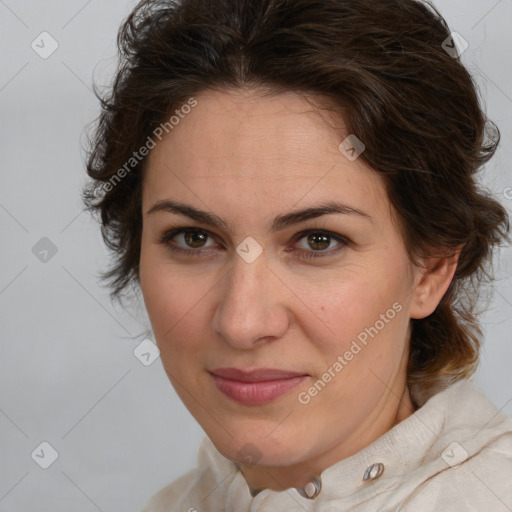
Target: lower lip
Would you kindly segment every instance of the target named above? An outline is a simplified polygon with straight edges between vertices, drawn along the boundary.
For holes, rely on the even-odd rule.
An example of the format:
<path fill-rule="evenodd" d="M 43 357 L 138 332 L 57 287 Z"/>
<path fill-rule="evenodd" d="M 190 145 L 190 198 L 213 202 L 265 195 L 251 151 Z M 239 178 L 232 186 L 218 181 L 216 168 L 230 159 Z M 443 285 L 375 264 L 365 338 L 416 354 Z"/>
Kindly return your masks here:
<path fill-rule="evenodd" d="M 304 375 L 286 379 L 256 382 L 244 382 L 228 379 L 213 374 L 213 377 L 218 389 L 226 396 L 237 402 L 245 404 L 261 404 L 269 402 L 288 392 L 302 382 L 308 376 Z"/>

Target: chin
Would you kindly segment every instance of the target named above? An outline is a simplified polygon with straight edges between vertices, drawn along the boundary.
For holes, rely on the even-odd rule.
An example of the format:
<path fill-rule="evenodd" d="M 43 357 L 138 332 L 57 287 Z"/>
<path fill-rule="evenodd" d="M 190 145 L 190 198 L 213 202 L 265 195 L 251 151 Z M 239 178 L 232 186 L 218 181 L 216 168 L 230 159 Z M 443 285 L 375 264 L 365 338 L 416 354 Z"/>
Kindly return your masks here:
<path fill-rule="evenodd" d="M 272 428 L 267 429 L 255 428 L 256 433 L 249 435 L 247 430 L 243 429 L 238 432 L 227 429 L 233 436 L 223 435 L 221 440 L 215 436 L 209 436 L 213 443 L 223 456 L 234 462 L 243 464 L 263 466 L 286 466 L 294 464 L 300 461 L 302 457 L 296 448 L 302 444 L 293 440 L 293 436 L 285 430 L 279 433 L 279 436 L 274 435 L 269 438 L 267 432 L 271 432 Z"/>

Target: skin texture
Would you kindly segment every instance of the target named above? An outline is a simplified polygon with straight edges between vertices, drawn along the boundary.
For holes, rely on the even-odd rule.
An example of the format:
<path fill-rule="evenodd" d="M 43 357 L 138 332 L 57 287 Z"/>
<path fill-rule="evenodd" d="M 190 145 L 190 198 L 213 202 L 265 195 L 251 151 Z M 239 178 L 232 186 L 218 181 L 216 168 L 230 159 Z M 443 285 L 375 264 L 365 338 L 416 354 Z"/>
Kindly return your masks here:
<path fill-rule="evenodd" d="M 251 463 L 239 466 L 253 491 L 304 486 L 314 474 L 359 451 L 415 411 L 405 383 L 411 318 L 428 317 L 434 310 L 451 282 L 456 262 L 442 262 L 433 273 L 411 264 L 381 178 L 360 158 L 351 162 L 337 147 L 348 136 L 341 118 L 328 109 L 328 101 L 316 98 L 316 104 L 326 107 L 323 111 L 313 107 L 311 97 L 292 92 L 270 96 L 255 89 L 206 92 L 196 96 L 197 105 L 150 153 L 144 175 L 140 284 L 164 367 L 177 393 L 221 453 L 236 462 L 251 443 L 257 450 Z M 310 375 L 297 388 L 263 406 L 238 404 L 218 391 L 209 370 L 220 367 L 271 368 L 300 372 Z M 344 367 L 305 405 L 298 400 L 348 349 L 361 332 L 373 325 L 397 302 L 402 309 L 378 331 Z M 276 216 L 330 201 L 340 201 L 369 215 L 329 214 L 272 233 L 267 230 Z M 147 213 L 157 201 L 170 199 L 217 215 L 233 229 L 215 228 L 179 214 L 162 211 Z M 264 252 L 249 264 L 235 250 L 248 237 L 255 239 Z M 165 232 L 176 227 L 203 229 L 208 235 L 198 240 L 179 233 L 165 244 L 160 241 Z M 305 230 L 332 232 L 348 239 L 347 245 L 328 237 L 326 242 L 309 241 Z M 191 254 L 173 253 L 172 246 L 188 250 Z M 310 253 L 323 253 L 324 257 L 306 258 Z"/>

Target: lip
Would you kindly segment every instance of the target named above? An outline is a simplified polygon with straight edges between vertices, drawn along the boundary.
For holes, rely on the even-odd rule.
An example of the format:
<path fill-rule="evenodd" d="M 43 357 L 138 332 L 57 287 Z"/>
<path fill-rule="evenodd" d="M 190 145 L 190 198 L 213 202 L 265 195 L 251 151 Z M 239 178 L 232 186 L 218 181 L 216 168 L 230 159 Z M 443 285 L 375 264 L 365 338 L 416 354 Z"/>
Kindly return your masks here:
<path fill-rule="evenodd" d="M 263 368 L 250 370 L 243 370 L 236 368 L 219 368 L 209 372 L 215 375 L 221 377 L 242 382 L 258 382 L 287 379 L 300 376 L 308 375 L 300 372 L 293 372 L 284 370 Z"/>
<path fill-rule="evenodd" d="M 218 389 L 229 398 L 237 402 L 245 404 L 261 404 L 269 402 L 283 395 L 295 387 L 310 375 L 301 373 L 275 369 L 258 369 L 247 371 L 235 368 L 220 368 L 211 371 L 212 376 Z"/>

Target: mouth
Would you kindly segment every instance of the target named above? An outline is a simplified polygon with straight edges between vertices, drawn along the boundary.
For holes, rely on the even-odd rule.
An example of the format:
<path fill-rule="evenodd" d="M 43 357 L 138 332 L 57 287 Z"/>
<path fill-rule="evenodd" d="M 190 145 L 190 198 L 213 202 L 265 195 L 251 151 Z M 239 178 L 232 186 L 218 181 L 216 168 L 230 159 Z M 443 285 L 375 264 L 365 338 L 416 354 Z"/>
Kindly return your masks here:
<path fill-rule="evenodd" d="M 219 368 L 210 372 L 219 391 L 232 400 L 239 403 L 250 405 L 255 405 L 267 403 L 287 393 L 297 386 L 309 376 L 308 374 L 283 370 L 271 369 L 259 369 L 248 371 L 242 370 L 235 368 Z"/>

